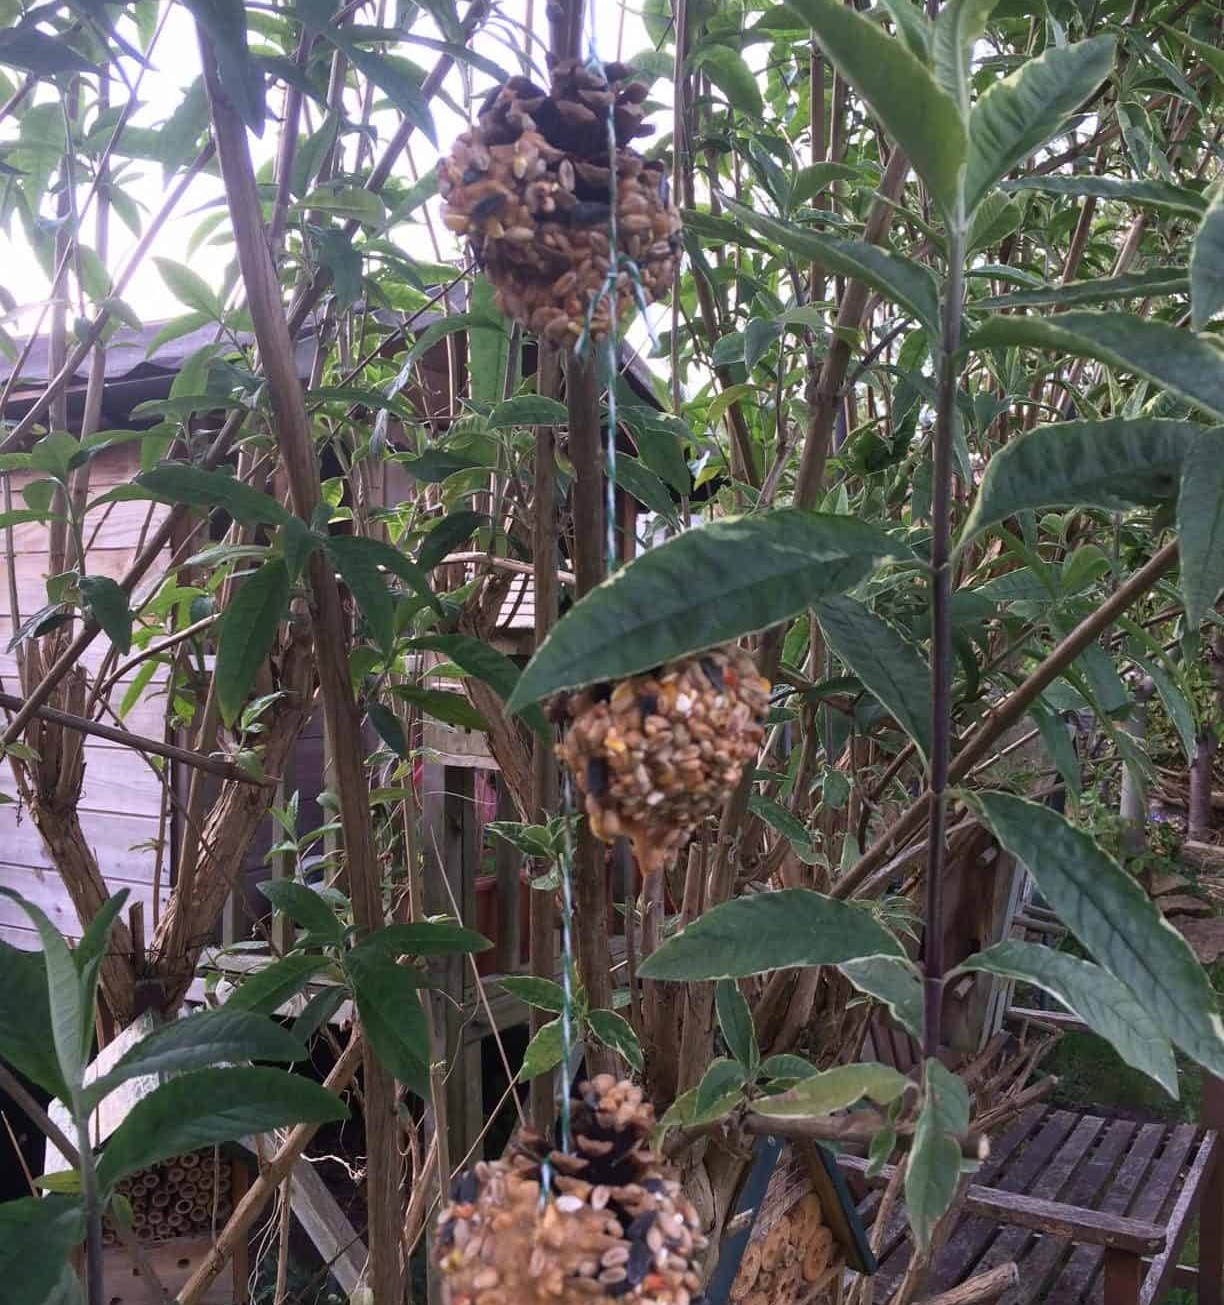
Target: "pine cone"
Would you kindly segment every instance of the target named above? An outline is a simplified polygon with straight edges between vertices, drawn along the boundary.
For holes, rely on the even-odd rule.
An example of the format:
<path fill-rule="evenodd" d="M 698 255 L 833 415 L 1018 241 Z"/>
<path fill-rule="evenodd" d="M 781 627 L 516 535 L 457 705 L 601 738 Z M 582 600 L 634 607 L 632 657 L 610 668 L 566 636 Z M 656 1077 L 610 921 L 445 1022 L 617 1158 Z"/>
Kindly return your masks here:
<path fill-rule="evenodd" d="M 702 819 L 720 808 L 738 783 L 744 766 L 753 760 L 763 737 L 769 687 L 746 652 L 732 648 L 670 663 L 656 671 L 622 681 L 615 686 L 601 685 L 572 696 L 567 705 L 571 723 L 558 752 L 575 775 L 593 831 L 606 842 L 622 834 L 630 838 L 643 873 L 664 866 Z"/>
<path fill-rule="evenodd" d="M 455 1180 L 451 1202 L 440 1215 L 435 1247 L 449 1305 L 551 1305 L 575 1300 L 590 1305 L 617 1300 L 634 1305 L 699 1305 L 700 1278 L 694 1264 L 707 1241 L 699 1232 L 696 1212 L 681 1191 L 672 1169 L 662 1164 L 649 1145 L 655 1114 L 636 1086 L 606 1074 L 579 1085 L 572 1112 L 573 1154 L 550 1153 L 542 1137 L 524 1130 L 515 1137 L 502 1160 L 481 1164 Z M 553 1172 L 551 1197 L 540 1207 L 541 1170 L 546 1160 Z"/>
<path fill-rule="evenodd" d="M 664 164 L 646 161 L 627 143 L 652 129 L 641 122 L 646 86 L 630 80 L 632 70 L 615 63 L 602 74 L 574 60 L 557 65 L 549 93 L 519 75 L 493 90 L 480 111 L 477 127 L 458 138 L 450 156 L 438 163 L 439 189 L 445 201 L 444 220 L 449 229 L 468 236 L 476 259 L 496 289 L 499 307 L 522 325 L 560 347 L 575 344 L 589 323 L 593 339 L 605 337 L 611 326 L 608 296 L 602 294 L 616 255 L 634 261 L 646 302 L 665 296 L 671 286 L 681 245 L 679 213 L 670 202 Z M 615 295 L 618 321 L 630 313 L 636 297 L 630 269 L 617 266 Z M 614 124 L 618 249 L 610 250 L 611 175 L 608 114 Z"/>

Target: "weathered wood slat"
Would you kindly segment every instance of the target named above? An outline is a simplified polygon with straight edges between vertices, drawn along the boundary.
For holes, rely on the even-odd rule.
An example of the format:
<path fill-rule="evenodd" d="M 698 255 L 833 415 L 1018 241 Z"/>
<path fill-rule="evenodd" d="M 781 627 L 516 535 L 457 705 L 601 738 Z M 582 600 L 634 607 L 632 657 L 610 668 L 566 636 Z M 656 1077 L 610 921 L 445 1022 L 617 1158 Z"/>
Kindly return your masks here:
<path fill-rule="evenodd" d="M 998 1188 L 1007 1191 L 1023 1192 L 1066 1139 L 1075 1124 L 1075 1116 L 1065 1111 L 1051 1111 L 1036 1106 L 1034 1128 L 1024 1140 L 1024 1145 L 1013 1150 L 990 1176 L 984 1176 L 975 1186 Z M 932 1282 L 934 1290 L 945 1290 L 966 1276 L 999 1232 L 998 1220 L 992 1217 L 975 1219 L 967 1208 L 940 1255 Z"/>
<path fill-rule="evenodd" d="M 1163 1150 L 1149 1171 L 1146 1180 L 1138 1190 L 1127 1212 L 1129 1217 L 1158 1220 L 1179 1178 L 1198 1131 L 1195 1125 L 1183 1124 L 1175 1127 L 1167 1136 Z M 1103 1268 L 1091 1285 L 1085 1299 L 1091 1302 L 1102 1302 L 1109 1291 Z"/>
<path fill-rule="evenodd" d="M 1065 1191 L 1105 1125 L 1104 1119 L 1092 1115 L 1080 1119 L 1065 1142 L 1028 1187 L 1025 1195 L 1038 1199 L 1054 1201 L 1063 1200 Z M 1045 1275 L 1037 1273 L 1041 1263 L 1032 1252 L 1036 1250 L 1031 1229 L 1013 1225 L 1004 1228 L 974 1268 L 979 1272 L 1009 1261 L 1023 1258 L 1025 1287 L 1035 1294 L 1039 1292 L 1045 1280 Z M 1047 1232 L 1046 1242 L 1053 1240 Z"/>
<path fill-rule="evenodd" d="M 1148 1124 L 1141 1127 L 1098 1207 L 1103 1213 L 1121 1215 L 1128 1209 L 1134 1192 L 1143 1181 L 1165 1134 L 1165 1128 L 1158 1124 Z M 1048 1305 L 1073 1305 L 1085 1295 L 1103 1259 L 1102 1251 L 1098 1246 L 1080 1245 L 1075 1248 L 1047 1297 Z"/>
<path fill-rule="evenodd" d="M 1211 1166 L 1218 1162 L 1222 1148 L 1221 1138 L 1213 1134 L 1204 1138 L 1199 1145 L 1184 1179 L 1168 1219 L 1168 1243 L 1163 1251 L 1153 1259 L 1145 1275 L 1141 1292 L 1141 1305 L 1154 1305 L 1173 1284 L 1179 1266 L 1178 1260 L 1190 1229 L 1192 1218 L 1203 1192 L 1203 1186 Z"/>
<path fill-rule="evenodd" d="M 1072 1181 L 1061 1195 L 1062 1200 L 1077 1206 L 1094 1207 L 1135 1134 L 1137 1125 L 1129 1121 L 1112 1121 L 1087 1162 L 1077 1167 Z M 1055 1268 L 1070 1250 L 1072 1243 L 1066 1238 L 1043 1237 L 1024 1259 L 1024 1272 L 1015 1291 L 1007 1294 L 1002 1305 L 1027 1305 L 1035 1299 Z"/>
<path fill-rule="evenodd" d="M 1144 1220 L 1083 1209 L 1061 1202 L 1031 1197 L 1021 1193 L 973 1184 L 966 1189 L 965 1209 L 971 1213 L 982 1214 L 1001 1224 L 1014 1224 L 1061 1236 L 1065 1235 L 1096 1246 L 1116 1247 L 1141 1255 L 1159 1252 L 1165 1245 L 1165 1232 L 1162 1227 Z M 864 1173 L 868 1162 L 860 1157 L 840 1155 L 838 1164 L 848 1171 Z M 886 1166 L 871 1181 L 877 1185 L 885 1185 L 892 1175 L 893 1166 Z"/>
<path fill-rule="evenodd" d="M 161 787 L 159 777 L 141 755 L 126 747 L 92 740 L 84 744 L 85 775 L 79 807 L 81 811 L 109 812 L 132 818 L 158 816 L 161 804 Z M 0 791 L 16 797 L 16 790 L 11 772 L 6 767 L 0 774 Z"/>

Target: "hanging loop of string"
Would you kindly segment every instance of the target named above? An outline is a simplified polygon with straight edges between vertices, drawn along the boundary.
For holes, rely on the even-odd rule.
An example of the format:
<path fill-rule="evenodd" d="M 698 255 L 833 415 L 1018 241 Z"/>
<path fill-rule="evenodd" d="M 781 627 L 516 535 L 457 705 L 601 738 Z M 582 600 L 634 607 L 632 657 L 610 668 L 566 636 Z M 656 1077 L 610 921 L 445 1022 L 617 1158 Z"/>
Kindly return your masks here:
<path fill-rule="evenodd" d="M 636 262 L 620 253 L 617 223 L 618 195 L 616 126 L 612 108 L 607 109 L 609 188 L 609 271 L 599 291 L 590 297 L 583 331 L 574 349 L 581 359 L 589 348 L 593 317 L 602 302 L 607 301 L 609 321 L 601 355 L 604 363 L 607 406 L 605 449 L 605 541 L 607 574 L 614 572 L 618 564 L 616 495 L 617 479 L 616 455 L 618 351 L 617 294 L 621 272 L 628 274 L 639 306 L 645 311 L 645 298 Z M 560 1019 L 563 1083 L 559 1108 L 558 1147 L 563 1154 L 571 1153 L 572 1131 L 569 1080 L 575 1036 L 574 952 L 573 933 L 573 817 L 577 814 L 572 776 L 565 774 L 562 797 L 563 849 L 560 861 L 562 1004 Z M 604 76 L 604 70 L 595 49 L 591 6 L 587 6 L 588 66 Z M 541 1202 L 547 1201 L 552 1189 L 552 1169 L 546 1162 L 542 1169 Z"/>

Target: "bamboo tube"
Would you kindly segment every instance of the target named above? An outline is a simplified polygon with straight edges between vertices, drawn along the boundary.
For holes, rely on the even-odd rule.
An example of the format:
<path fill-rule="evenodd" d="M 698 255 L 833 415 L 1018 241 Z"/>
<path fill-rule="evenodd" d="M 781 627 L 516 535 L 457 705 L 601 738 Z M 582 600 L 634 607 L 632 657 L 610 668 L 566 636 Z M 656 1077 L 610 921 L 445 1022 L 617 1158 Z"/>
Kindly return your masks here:
<path fill-rule="evenodd" d="M 184 1170 L 193 1170 L 199 1167 L 203 1161 L 202 1153 L 198 1152 L 191 1152 L 179 1158 L 179 1163 Z"/>

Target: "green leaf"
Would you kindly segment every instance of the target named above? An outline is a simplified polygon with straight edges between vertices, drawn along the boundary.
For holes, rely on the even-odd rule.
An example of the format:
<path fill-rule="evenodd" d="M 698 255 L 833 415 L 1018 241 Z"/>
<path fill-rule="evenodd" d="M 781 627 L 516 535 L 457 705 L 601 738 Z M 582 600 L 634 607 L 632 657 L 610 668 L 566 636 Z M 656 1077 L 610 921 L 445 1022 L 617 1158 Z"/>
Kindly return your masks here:
<path fill-rule="evenodd" d="M 1028 176 L 1002 182 L 1003 189 L 1010 192 L 1030 190 L 1059 197 L 1091 197 L 1200 216 L 1204 213 L 1205 203 L 1199 192 L 1163 182 L 1077 174 L 1072 176 Z"/>
<path fill-rule="evenodd" d="M 636 458 L 622 454 L 616 459 L 616 475 L 618 487 L 630 494 L 640 504 L 678 527 L 679 523 L 677 508 L 670 492 L 661 479 Z"/>
<path fill-rule="evenodd" d="M 126 493 L 103 495 L 99 502 L 112 498 L 152 498 L 157 501 L 205 509 L 222 508 L 239 523 L 247 525 L 283 525 L 290 515 L 276 499 L 223 472 L 208 470 L 185 463 L 164 462 L 138 475 L 131 486 L 120 487 Z"/>
<path fill-rule="evenodd" d="M 81 1088 L 86 1057 L 85 1038 L 87 1029 L 92 1029 L 93 1010 L 86 1011 L 83 1003 L 82 982 L 67 942 L 40 908 L 9 889 L 0 887 L 0 893 L 14 901 L 23 909 L 36 928 L 42 947 L 52 1039 L 60 1074 L 71 1099 Z"/>
<path fill-rule="evenodd" d="M 1031 984 L 1054 996 L 1099 1035 L 1107 1040 L 1127 1064 L 1154 1078 L 1174 1099 L 1178 1096 L 1177 1072 L 1172 1049 L 1164 1033 L 1128 988 L 1100 966 L 1046 946 L 1020 941 L 1004 941 L 968 958 L 958 969 L 989 973 Z"/>
<path fill-rule="evenodd" d="M 894 628 L 854 599 L 841 596 L 821 603 L 816 608 L 817 618 L 831 648 L 912 738 L 924 759 L 930 755 L 930 675 L 925 657 Z"/>
<path fill-rule="evenodd" d="M 813 864 L 815 855 L 808 829 L 789 809 L 776 801 L 754 792 L 748 797 L 749 809 L 790 842 L 800 859 L 806 864 Z"/>
<path fill-rule="evenodd" d="M 722 45 L 705 45 L 690 58 L 690 65 L 694 70 L 700 68 L 723 93 L 731 107 L 753 120 L 759 120 L 765 110 L 756 77 L 738 51 Z"/>
<path fill-rule="evenodd" d="M 1209 321 L 1224 305 L 1224 189 L 1220 189 L 1204 216 L 1195 238 L 1190 259 L 1190 271 L 1192 306 L 1192 328 L 1197 331 L 1204 330 Z"/>
<path fill-rule="evenodd" d="M 67 1100 L 67 1091 L 54 1049 L 45 960 L 41 952 L 19 950 L 0 939 L 0 989 L 5 995 L 0 1004 L 0 1056 L 21 1074 L 53 1097 Z"/>
<path fill-rule="evenodd" d="M 421 712 L 452 726 L 469 730 L 487 731 L 490 727 L 482 714 L 473 706 L 463 694 L 442 690 L 421 688 L 413 685 L 395 685 L 392 690 L 397 698 L 418 708 Z"/>
<path fill-rule="evenodd" d="M 658 1124 L 661 1133 L 674 1126 L 700 1126 L 721 1118 L 740 1105 L 743 1099 L 743 1068 L 735 1061 L 725 1058 L 720 1058 L 711 1063 L 698 1085 L 677 1097 Z"/>
<path fill-rule="evenodd" d="M 1213 609 L 1224 584 L 1224 427 L 1200 432 L 1188 447 L 1183 464 L 1177 515 L 1182 591 L 1188 624 L 1195 630 Z"/>
<path fill-rule="evenodd" d="M 314 533 L 298 517 L 291 517 L 281 525 L 280 535 L 281 549 L 291 582 L 295 582 L 299 579 L 308 560 L 323 543 L 323 537 Z"/>
<path fill-rule="evenodd" d="M 767 1078 L 777 1080 L 793 1079 L 798 1081 L 811 1077 L 819 1072 L 814 1065 L 801 1057 L 791 1054 L 778 1054 L 765 1058 L 760 1067 L 760 1073 Z"/>
<path fill-rule="evenodd" d="M 381 540 L 365 536 L 331 536 L 327 541 L 327 549 L 347 582 L 346 565 L 356 574 L 361 573 L 367 586 L 369 573 L 373 568 L 380 567 L 404 582 L 410 590 L 427 599 L 436 610 L 441 610 L 424 569 L 398 549 Z"/>
<path fill-rule="evenodd" d="M 1095 358 L 1151 380 L 1217 416 L 1224 416 L 1224 354 L 1209 339 L 1161 322 L 1118 313 L 1066 312 L 1053 317 L 1013 316 L 995 317 L 978 328 L 969 344 L 974 351 L 1004 345 L 1056 350 L 1060 354 Z"/>
<path fill-rule="evenodd" d="M 862 908 L 799 887 L 734 899 L 712 908 L 671 938 L 641 964 L 639 973 L 642 978 L 682 981 L 743 977 L 789 967 L 839 963 L 865 956 L 903 954 L 899 942 Z"/>
<path fill-rule="evenodd" d="M 959 107 L 964 120 L 968 120 L 970 112 L 970 67 L 974 46 L 985 30 L 986 23 L 998 0 L 950 0 L 938 14 L 934 22 L 931 53 L 934 73 L 937 82 Z"/>
<path fill-rule="evenodd" d="M 518 1077 L 520 1081 L 526 1081 L 554 1069 L 563 1060 L 562 1020 L 558 1018 L 543 1025 L 532 1038 L 525 1051 Z"/>
<path fill-rule="evenodd" d="M 250 56 L 247 40 L 246 6 L 238 0 L 185 0 L 186 6 L 210 40 L 216 55 L 219 79 L 226 95 L 247 127 L 258 136 L 262 134 L 265 111 L 265 88 L 262 73 Z"/>
<path fill-rule="evenodd" d="M 1115 43 L 1113 37 L 1103 36 L 1061 47 L 1050 46 L 1038 57 L 1025 61 L 1017 71 L 990 86 L 973 107 L 968 125 L 968 152 L 964 183 L 965 211 L 970 215 L 997 181 L 1056 134 L 1071 114 L 1085 102 L 1109 75 L 1114 65 Z"/>
<path fill-rule="evenodd" d="M 933 38 L 933 27 L 919 0 L 882 0 L 883 7 L 893 19 L 898 37 L 923 66 L 930 64 Z"/>
<path fill-rule="evenodd" d="M 344 938 L 344 927 L 324 898 L 308 886 L 288 879 L 268 879 L 258 885 L 259 890 L 274 908 L 307 929 L 320 940 L 324 939 L 338 945 Z"/>
<path fill-rule="evenodd" d="M 472 399 L 477 402 L 495 404 L 503 397 L 510 356 L 511 322 L 497 307 L 496 292 L 486 276 L 482 273 L 472 277 L 470 295 L 472 318 L 468 332 L 469 370 Z"/>
<path fill-rule="evenodd" d="M 154 261 L 166 286 L 177 299 L 188 308 L 213 320 L 219 319 L 222 314 L 222 306 L 217 295 L 198 273 L 186 266 L 168 258 L 156 257 Z"/>
<path fill-rule="evenodd" d="M 966 155 L 966 132 L 956 103 L 940 89 L 922 62 L 899 40 L 886 36 L 875 24 L 835 0 L 788 0 L 787 7 L 800 16 L 815 32 L 825 56 L 865 100 L 884 127 L 904 151 L 946 216 L 955 212 L 960 186 L 960 174 Z"/>
<path fill-rule="evenodd" d="M 423 483 L 441 483 L 453 475 L 482 466 L 481 462 L 436 446 L 430 446 L 418 455 L 403 455 L 398 457 L 413 478 Z"/>
<path fill-rule="evenodd" d="M 382 947 L 367 941 L 345 954 L 345 967 L 354 995 L 363 1031 L 381 1064 L 422 1098 L 429 1100 L 430 1029 L 419 998 L 420 981 L 415 969 L 400 964 Z"/>
<path fill-rule="evenodd" d="M 507 703 L 507 710 L 511 709 L 508 700 L 515 694 L 520 678 L 520 670 L 509 657 L 479 639 L 463 635 L 421 636 L 411 641 L 411 647 L 429 649 L 441 653 L 455 663 L 464 671 L 485 683 Z M 539 708 L 535 707 L 523 713 L 525 720 L 539 736 L 552 742 L 552 731 Z"/>
<path fill-rule="evenodd" d="M 78 1198 L 52 1195 L 45 1198 L 30 1197 L 0 1202 L 0 1278 L 5 1284 L 5 1305 L 46 1305 L 61 1280 L 70 1256 L 83 1240 L 85 1229 L 82 1204 Z"/>
<path fill-rule="evenodd" d="M 715 997 L 717 1018 L 726 1045 L 742 1068 L 746 1078 L 754 1077 L 760 1061 L 760 1055 L 751 1013 L 747 1002 L 733 979 L 722 979 L 716 984 Z"/>
<path fill-rule="evenodd" d="M 440 563 L 449 553 L 468 540 L 475 531 L 488 524 L 489 517 L 483 513 L 461 509 L 451 512 L 431 527 L 424 536 L 417 551 L 417 563 L 426 573 Z"/>
<path fill-rule="evenodd" d="M 1148 659 L 1132 651 L 1130 655 L 1137 666 L 1141 668 L 1152 681 L 1165 711 L 1179 738 L 1188 767 L 1193 765 L 1197 736 L 1194 713 L 1185 695 L 1168 673 L 1152 659 Z"/>
<path fill-rule="evenodd" d="M 587 1021 L 591 1032 L 600 1042 L 618 1052 L 635 1072 L 641 1073 L 643 1067 L 643 1056 L 637 1036 L 631 1024 L 615 1011 L 598 1009 L 588 1012 Z"/>
<path fill-rule="evenodd" d="M 559 1014 L 564 1008 L 564 992 L 560 984 L 548 979 L 526 975 L 506 976 L 498 979 L 499 986 L 530 1006 Z"/>
<path fill-rule="evenodd" d="M 829 187 L 833 182 L 840 181 L 854 182 L 863 180 L 863 173 L 860 169 L 839 163 L 822 162 L 806 166 L 799 171 L 791 190 L 791 206 L 796 207 L 810 201 Z"/>
<path fill-rule="evenodd" d="M 311 979 L 329 964 L 328 959 L 322 956 L 297 954 L 284 957 L 250 974 L 227 998 L 225 1009 L 250 1011 L 270 1015 L 299 993 Z"/>
<path fill-rule="evenodd" d="M 66 72 L 97 72 L 96 66 L 81 56 L 61 37 L 53 37 L 32 26 L 21 26 L 0 32 L 0 65 L 22 69 L 39 77 L 49 77 Z"/>
<path fill-rule="evenodd" d="M 395 604 L 377 559 L 380 548 L 388 547 L 371 538 L 359 536 L 335 536 L 329 538 L 325 546 L 369 627 L 375 642 L 384 653 L 389 655 L 394 648 L 396 636 L 395 619 Z"/>
<path fill-rule="evenodd" d="M 127 595 L 117 582 L 107 576 L 81 576 L 79 587 L 84 604 L 89 614 L 107 635 L 121 656 L 130 653 L 133 624 L 133 616 L 129 606 Z"/>
<path fill-rule="evenodd" d="M 106 1191 L 124 1176 L 186 1152 L 291 1125 L 347 1120 L 348 1110 L 337 1096 L 302 1076 L 262 1067 L 201 1069 L 170 1080 L 137 1103 L 109 1139 L 98 1165 L 99 1185 Z"/>
<path fill-rule="evenodd" d="M 880 1104 L 887 1104 L 897 1099 L 909 1084 L 909 1080 L 895 1069 L 880 1063 L 857 1063 L 839 1066 L 807 1077 L 783 1094 L 762 1098 L 754 1104 L 754 1110 L 762 1115 L 787 1118 L 823 1116 L 848 1107 L 866 1097 Z"/>
<path fill-rule="evenodd" d="M 727 198 L 725 206 L 744 226 L 763 235 L 773 243 L 808 260 L 818 261 L 833 272 L 859 280 L 897 303 L 934 334 L 938 332 L 939 311 L 937 283 L 929 270 L 917 263 L 863 241 L 854 241 L 777 220 Z"/>
<path fill-rule="evenodd" d="M 563 403 L 544 396 L 527 394 L 510 398 L 497 404 L 489 418 L 488 424 L 491 429 L 502 429 L 520 426 L 553 425 L 567 422 L 568 411 Z"/>
<path fill-rule="evenodd" d="M 990 827 L 1004 847 L 1026 864 L 1051 908 L 1103 967 L 1125 984 L 1176 1045 L 1215 1074 L 1224 1071 L 1224 1030 L 1210 983 L 1184 938 L 1164 918 L 1133 878 L 1092 840 L 1051 809 L 1001 792 L 962 793 L 962 800 Z"/>
<path fill-rule="evenodd" d="M 1142 272 L 1067 283 L 1055 283 L 1036 288 L 973 300 L 972 308 L 988 309 L 1051 305 L 1062 307 L 1091 303 L 1103 303 L 1132 298 L 1181 294 L 1187 290 L 1189 283 L 1185 269 L 1174 267 L 1154 267 Z"/>
<path fill-rule="evenodd" d="M 884 1003 L 895 1020 L 916 1039 L 922 1039 L 923 1001 L 922 986 L 912 963 L 902 958 L 879 956 L 843 962 L 838 968 L 857 989 Z"/>
<path fill-rule="evenodd" d="M 1080 762 L 1066 724 L 1055 712 L 1039 700 L 1030 707 L 1029 712 L 1037 726 L 1043 743 L 1054 761 L 1060 775 L 1073 795 L 1078 798 L 1081 792 L 1082 780 Z"/>
<path fill-rule="evenodd" d="M 919 1247 L 924 1250 L 929 1246 L 936 1224 L 952 1203 L 959 1183 L 961 1154 L 960 1145 L 943 1125 L 943 1121 L 955 1108 L 945 1100 L 946 1080 L 953 1077 L 934 1059 L 926 1061 L 926 1088 L 923 1104 L 915 1130 L 905 1180 L 905 1198 L 911 1227 Z M 937 1077 L 932 1066 L 936 1066 L 943 1073 Z"/>
<path fill-rule="evenodd" d="M 981 531 L 1020 512 L 1049 507 L 1095 506 L 1112 511 L 1173 498 L 1186 455 L 1200 427 L 1178 420 L 1114 418 L 1102 421 L 1074 421 L 1043 426 L 1006 444 L 988 463 L 976 501 L 962 533 L 961 546 Z"/>
<path fill-rule="evenodd" d="M 383 950 L 389 954 L 423 956 L 476 953 L 488 950 L 493 944 L 484 936 L 449 919 L 432 919 L 407 923 L 392 924 L 374 931 L 361 943 L 364 948 Z"/>
<path fill-rule="evenodd" d="M 992 190 L 974 213 L 966 239 L 966 251 L 971 256 L 978 251 L 1000 243 L 1020 226 L 1024 215 L 1020 204 L 1009 199 L 1000 190 Z"/>
<path fill-rule="evenodd" d="M 386 208 L 380 197 L 371 191 L 355 186 L 338 187 L 328 184 L 314 189 L 301 201 L 300 208 L 304 210 L 315 210 L 370 226 L 379 226 L 386 220 Z"/>
<path fill-rule="evenodd" d="M 135 1077 L 174 1074 L 215 1066 L 223 1063 L 260 1060 L 291 1062 L 305 1058 L 306 1050 L 301 1041 L 267 1016 L 227 1007 L 199 1012 L 161 1025 L 130 1048 L 107 1074 L 88 1085 L 85 1096 L 89 1108 L 103 1100 L 116 1086 Z"/>
<path fill-rule="evenodd" d="M 278 626 L 288 606 L 290 587 L 287 567 L 283 560 L 275 559 L 266 563 L 241 583 L 222 616 L 218 629 L 218 648 L 214 673 L 218 706 L 225 724 L 232 725 L 241 711 L 258 673 L 274 643 Z"/>
<path fill-rule="evenodd" d="M 869 574 L 875 562 L 898 551 L 877 528 L 850 517 L 783 509 L 757 516 L 726 518 L 681 534 L 632 561 L 578 602 L 561 620 L 521 676 L 507 706 L 511 712 L 562 690 L 604 679 L 617 679 L 787 620 L 816 601 L 852 587 Z"/>

